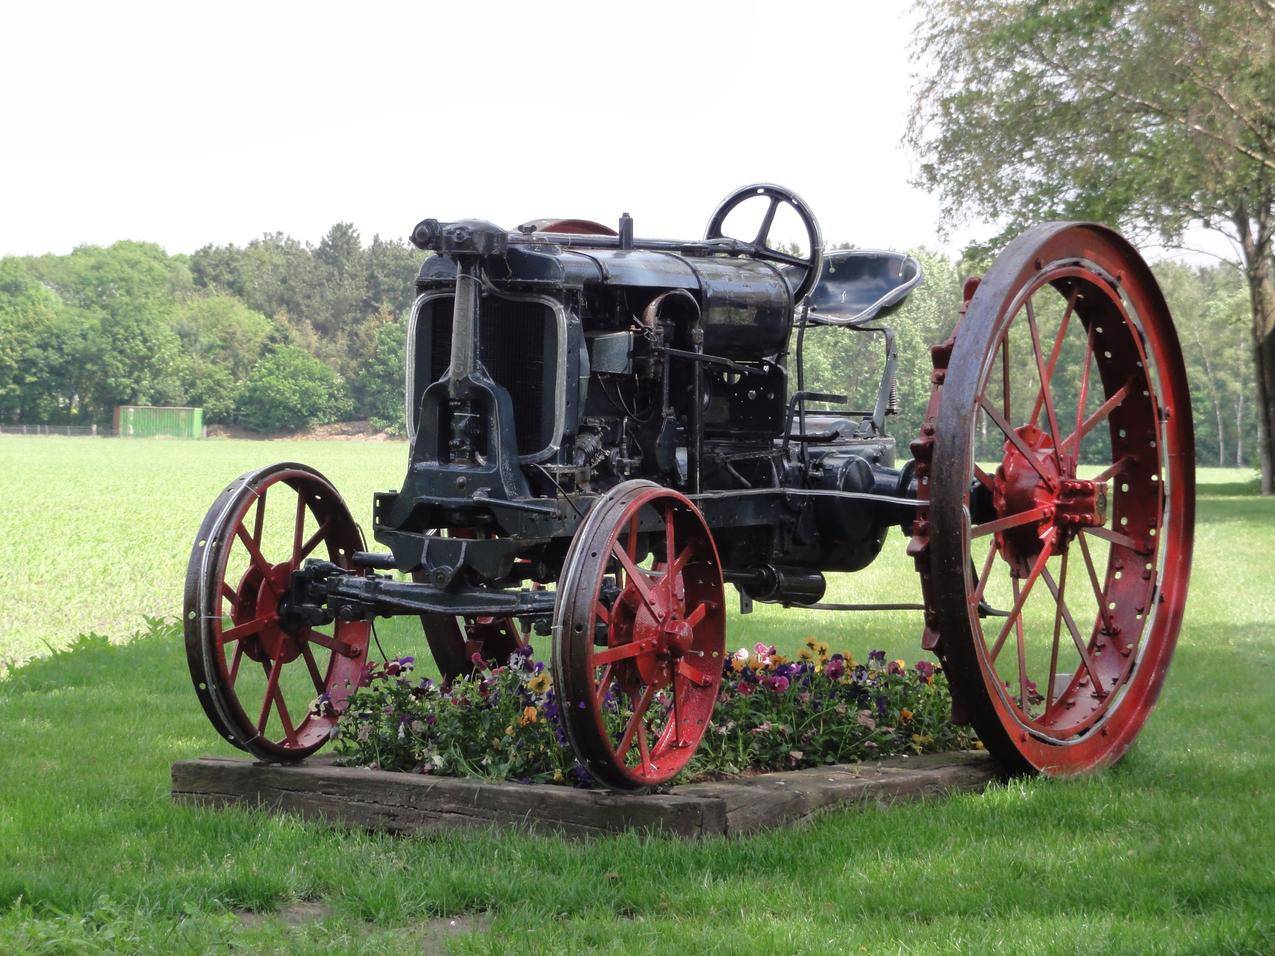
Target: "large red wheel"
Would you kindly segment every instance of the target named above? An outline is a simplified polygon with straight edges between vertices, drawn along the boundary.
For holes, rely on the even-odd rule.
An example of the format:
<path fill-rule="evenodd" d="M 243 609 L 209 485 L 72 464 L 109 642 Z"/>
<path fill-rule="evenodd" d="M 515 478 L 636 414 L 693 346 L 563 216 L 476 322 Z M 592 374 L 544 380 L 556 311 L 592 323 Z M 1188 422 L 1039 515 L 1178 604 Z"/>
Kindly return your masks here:
<path fill-rule="evenodd" d="M 1127 242 L 1104 226 L 1052 223 L 1030 231 L 1006 249 L 970 296 L 953 339 L 934 349 L 934 391 L 921 438 L 914 444 L 921 508 L 909 551 L 918 560 L 927 606 L 927 641 L 944 660 L 958 711 L 966 713 L 990 751 L 1010 770 L 1070 774 L 1105 766 L 1121 757 L 1136 737 L 1159 694 L 1182 621 L 1191 556 L 1194 503 L 1193 434 L 1184 365 L 1170 315 L 1149 268 Z"/>
<path fill-rule="evenodd" d="M 324 628 L 287 624 L 279 615 L 292 572 L 312 555 L 349 569 L 352 555 L 363 547 L 360 530 L 336 490 L 320 473 L 300 464 L 281 463 L 241 476 L 221 493 L 204 519 L 191 553 L 185 587 L 184 622 L 187 657 L 196 692 L 212 723 L 228 741 L 266 761 L 296 761 L 312 753 L 329 739 L 330 732 L 350 693 L 358 686 L 366 658 L 370 625 L 361 621 L 338 621 Z"/>
<path fill-rule="evenodd" d="M 580 761 L 599 782 L 616 789 L 635 790 L 667 782 L 686 766 L 707 729 L 722 677 L 725 648 L 725 614 L 722 575 L 713 538 L 699 510 L 683 495 L 647 481 L 633 480 L 618 485 L 596 503 L 573 539 L 559 583 L 554 619 L 553 677 L 567 734 Z"/>

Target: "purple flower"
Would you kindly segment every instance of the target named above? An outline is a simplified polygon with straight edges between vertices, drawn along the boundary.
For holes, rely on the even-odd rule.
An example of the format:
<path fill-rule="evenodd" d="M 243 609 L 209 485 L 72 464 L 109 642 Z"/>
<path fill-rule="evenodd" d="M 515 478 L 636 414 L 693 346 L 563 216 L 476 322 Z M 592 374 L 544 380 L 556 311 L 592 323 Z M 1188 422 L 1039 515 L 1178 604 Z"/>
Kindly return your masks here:
<path fill-rule="evenodd" d="M 746 696 L 752 694 L 754 690 L 753 684 L 744 680 L 740 680 L 736 686 L 736 691 L 741 695 Z"/>
<path fill-rule="evenodd" d="M 935 667 L 930 661 L 918 661 L 916 665 L 916 669 L 924 682 L 929 683 L 932 679 L 935 672 Z"/>
<path fill-rule="evenodd" d="M 767 688 L 776 693 L 781 693 L 787 690 L 790 685 L 790 680 L 785 676 L 777 675 L 766 679 L 766 684 Z"/>
<path fill-rule="evenodd" d="M 879 665 L 884 664 L 886 657 L 886 652 L 883 650 L 870 650 L 868 657 L 869 661 Z"/>
<path fill-rule="evenodd" d="M 835 655 L 824 667 L 824 675 L 830 680 L 838 680 L 845 674 L 845 667 L 843 659 Z"/>

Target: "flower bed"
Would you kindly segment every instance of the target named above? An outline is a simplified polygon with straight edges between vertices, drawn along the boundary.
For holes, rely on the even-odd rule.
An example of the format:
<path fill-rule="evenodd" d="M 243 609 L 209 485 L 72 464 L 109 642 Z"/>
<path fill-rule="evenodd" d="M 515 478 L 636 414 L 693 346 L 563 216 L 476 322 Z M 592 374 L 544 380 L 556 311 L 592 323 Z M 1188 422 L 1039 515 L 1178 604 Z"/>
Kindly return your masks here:
<path fill-rule="evenodd" d="M 808 639 L 795 661 L 789 661 L 765 644 L 729 657 L 710 729 L 680 781 L 862 761 L 891 755 L 961 750 L 977 746 L 972 730 L 950 723 L 950 698 L 945 678 L 936 666 L 924 660 L 909 668 L 903 660 L 886 661 L 885 652 L 873 651 L 862 665 L 847 653 L 831 653 L 827 643 Z M 334 731 L 342 763 L 386 770 L 591 786 L 591 777 L 576 761 L 558 721 L 558 706 L 548 669 L 527 646 L 511 657 L 508 665 L 456 680 L 446 687 L 412 674 L 413 658 L 401 658 L 366 671 L 364 684 L 352 696 Z"/>

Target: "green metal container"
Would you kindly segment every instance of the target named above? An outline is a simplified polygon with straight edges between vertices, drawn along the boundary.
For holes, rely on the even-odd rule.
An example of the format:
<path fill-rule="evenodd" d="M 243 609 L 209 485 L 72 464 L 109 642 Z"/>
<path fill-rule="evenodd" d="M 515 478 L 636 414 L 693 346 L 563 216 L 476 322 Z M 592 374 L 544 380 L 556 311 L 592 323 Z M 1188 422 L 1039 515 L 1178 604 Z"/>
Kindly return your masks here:
<path fill-rule="evenodd" d="M 114 433 L 121 437 L 162 437 L 203 438 L 203 409 L 194 407 L 117 406 L 114 415 Z"/>

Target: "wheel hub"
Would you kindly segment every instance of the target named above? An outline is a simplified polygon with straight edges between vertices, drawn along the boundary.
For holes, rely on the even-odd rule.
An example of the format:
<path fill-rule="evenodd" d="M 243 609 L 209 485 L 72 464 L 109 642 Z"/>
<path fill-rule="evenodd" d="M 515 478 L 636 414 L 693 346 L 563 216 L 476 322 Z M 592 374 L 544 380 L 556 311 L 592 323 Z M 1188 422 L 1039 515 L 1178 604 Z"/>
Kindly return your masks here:
<path fill-rule="evenodd" d="M 613 639 L 619 645 L 633 640 L 644 648 L 632 660 L 644 683 L 663 688 L 671 682 L 677 661 L 691 650 L 694 639 L 694 629 L 685 621 L 684 592 L 681 575 L 671 582 L 661 579 L 648 589 L 656 612 L 649 608 L 635 585 L 629 581 L 618 604 L 630 613 L 618 616 Z"/>
<path fill-rule="evenodd" d="M 286 593 L 293 569 L 290 562 L 282 562 L 272 566 L 268 574 L 263 573 L 254 563 L 246 573 L 237 590 L 237 598 L 232 613 L 232 622 L 237 625 L 256 619 L 266 621 L 257 633 L 244 638 L 244 651 L 253 660 L 272 664 L 281 658 L 286 665 L 301 655 L 301 643 L 288 631 L 282 627 L 279 617 L 279 595 Z"/>
<path fill-rule="evenodd" d="M 1015 442 L 1006 441 L 1002 462 L 993 478 L 993 503 L 999 519 L 1039 509 L 1042 513 L 1039 520 L 996 532 L 996 540 L 1000 553 L 1020 577 L 1027 577 L 1051 527 L 1055 535 L 1054 552 L 1060 552 L 1081 528 L 1104 525 L 1107 515 L 1107 490 L 1106 483 L 1077 478 L 1075 456 L 1056 453 L 1052 437 L 1037 427 L 1029 424 L 1015 430 L 1025 447 L 1033 453 L 1030 459 Z"/>

